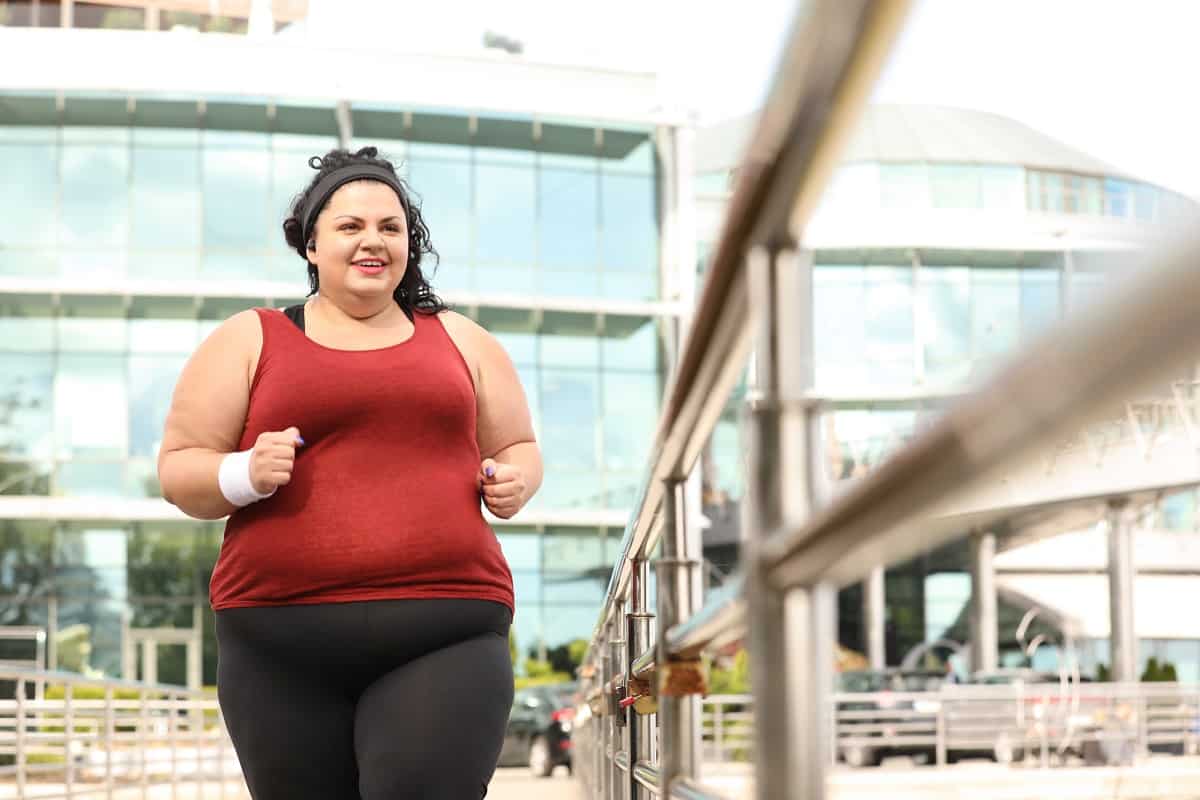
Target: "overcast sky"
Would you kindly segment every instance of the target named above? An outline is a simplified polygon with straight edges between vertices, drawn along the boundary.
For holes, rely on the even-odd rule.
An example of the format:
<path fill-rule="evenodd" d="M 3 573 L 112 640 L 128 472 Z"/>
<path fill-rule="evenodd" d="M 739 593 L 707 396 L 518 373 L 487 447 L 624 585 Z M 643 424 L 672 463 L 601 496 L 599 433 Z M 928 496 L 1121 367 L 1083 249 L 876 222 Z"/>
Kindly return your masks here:
<path fill-rule="evenodd" d="M 919 0 L 875 94 L 876 101 L 926 103 L 981 109 L 1011 116 L 1128 172 L 1200 198 L 1200 160 L 1195 153 L 1200 137 L 1200 103 L 1196 103 L 1200 53 L 1194 39 L 1200 28 L 1200 2 L 1187 0 Z M 772 72 L 794 3 L 781 0 L 744 0 L 735 6 L 746 13 L 725 20 L 716 15 L 695 19 L 689 45 L 681 43 L 674 69 L 667 67 L 668 75 L 690 75 L 692 98 L 707 118 L 714 119 L 755 108 Z M 751 94 L 739 87 L 756 86 Z"/>
<path fill-rule="evenodd" d="M 1200 103 L 1195 102 L 1200 50 L 1193 41 L 1200 28 L 1200 0 L 915 0 L 914 11 L 875 94 L 877 101 L 938 104 L 986 110 L 1010 116 L 1131 173 L 1200 198 L 1200 162 L 1193 143 L 1200 141 Z M 418 50 L 478 49 L 484 29 L 521 39 L 526 57 L 658 70 L 666 86 L 710 122 L 755 109 L 764 94 L 783 40 L 798 6 L 797 0 L 737 0 L 731 4 L 673 0 L 444 0 L 419 3 L 414 0 L 310 0 L 310 19 L 321 29 L 344 28 L 345 35 Z"/>

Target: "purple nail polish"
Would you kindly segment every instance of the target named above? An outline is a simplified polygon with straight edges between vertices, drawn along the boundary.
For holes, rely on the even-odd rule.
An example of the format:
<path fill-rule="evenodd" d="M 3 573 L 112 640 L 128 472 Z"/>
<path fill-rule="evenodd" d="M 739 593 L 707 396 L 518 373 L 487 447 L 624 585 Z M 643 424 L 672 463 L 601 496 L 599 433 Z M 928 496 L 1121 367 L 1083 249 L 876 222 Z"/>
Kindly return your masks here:
<path fill-rule="evenodd" d="M 485 471 L 485 475 L 490 478 L 494 476 L 494 468 L 489 466 Z"/>
<path fill-rule="evenodd" d="M 297 435 L 296 439 L 296 443 L 301 446 L 303 446 L 306 444 L 303 438 Z"/>

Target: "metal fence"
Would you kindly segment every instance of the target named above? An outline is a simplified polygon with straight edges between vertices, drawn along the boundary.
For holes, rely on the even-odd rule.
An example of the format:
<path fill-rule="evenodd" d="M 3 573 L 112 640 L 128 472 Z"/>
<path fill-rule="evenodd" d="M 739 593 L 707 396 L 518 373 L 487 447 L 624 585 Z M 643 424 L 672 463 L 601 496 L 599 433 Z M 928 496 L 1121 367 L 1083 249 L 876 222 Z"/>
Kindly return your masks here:
<path fill-rule="evenodd" d="M 207 797 L 235 800 L 247 797 L 237 760 L 215 697 L 185 688 L 86 678 L 77 674 L 22 670 L 0 671 L 0 687 L 4 688 L 0 702 L 0 785 L 15 788 L 16 795 L 0 795 L 45 800 L 70 800 L 74 798 L 145 798 L 157 787 L 170 787 L 172 797 Z"/>
<path fill-rule="evenodd" d="M 1002 763 L 1022 762 L 1041 767 L 1079 763 L 1091 765 L 1122 765 L 1152 753 L 1186 755 L 1200 754 L 1200 685 L 1163 683 L 1145 684 L 1067 683 L 1014 683 L 1007 685 L 947 685 L 936 691 L 896 691 L 836 693 L 828 700 L 833 710 L 832 761 L 855 767 L 874 766 L 891 756 L 909 756 L 929 765 L 943 765 L 966 759 L 986 759 Z M 706 763 L 754 761 L 754 698 L 750 695 L 714 695 L 703 698 L 702 755 Z"/>
<path fill-rule="evenodd" d="M 748 643 L 752 679 L 755 790 L 759 798 L 824 798 L 827 772 L 837 750 L 833 706 L 836 590 L 885 565 L 901 562 L 970 532 L 955 524 L 931 524 L 931 510 L 1040 455 L 1157 385 L 1185 374 L 1200 346 L 1200 238 L 1193 234 L 1159 253 L 1120 294 L 1041 337 L 980 390 L 962 398 L 879 467 L 831 498 L 827 489 L 820 420 L 823 401 L 813 393 L 811 265 L 799 239 L 908 8 L 904 0 L 814 0 L 804 3 L 741 167 L 702 293 L 674 370 L 643 490 L 625 537 L 581 672 L 589 707 L 575 728 L 576 764 L 594 798 L 720 797 L 701 780 L 705 654 L 738 639 Z M 692 471 L 754 344 L 756 385 L 748 397 L 749 451 L 740 574 L 701 603 L 698 491 Z M 657 600 L 651 605 L 647 589 L 651 561 L 658 571 Z M 1004 520 L 1000 510 L 973 520 L 980 529 Z M 1142 436 L 1137 409 L 1125 414 Z M 1130 642 L 1127 621 L 1120 621 L 1120 641 Z"/>

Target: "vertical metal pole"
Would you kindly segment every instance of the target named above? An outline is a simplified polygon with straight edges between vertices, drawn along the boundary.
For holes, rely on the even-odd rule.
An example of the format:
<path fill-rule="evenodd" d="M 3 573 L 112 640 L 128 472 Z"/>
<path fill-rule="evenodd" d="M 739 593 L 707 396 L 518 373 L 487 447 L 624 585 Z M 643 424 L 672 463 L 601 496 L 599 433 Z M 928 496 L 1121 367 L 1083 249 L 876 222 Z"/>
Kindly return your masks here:
<path fill-rule="evenodd" d="M 814 800 L 825 797 L 825 771 L 832 760 L 830 731 L 833 726 L 833 705 L 832 700 L 836 634 L 836 590 L 828 584 L 819 584 L 813 587 L 791 591 L 786 597 L 787 647 L 790 662 L 800 667 L 787 677 L 795 686 L 789 711 L 796 722 L 793 732 L 794 758 L 798 762 L 795 789 L 786 796 Z"/>
<path fill-rule="evenodd" d="M 871 669 L 881 670 L 886 667 L 885 617 L 886 613 L 885 588 L 885 569 L 881 566 L 873 567 L 863 585 L 863 603 L 864 623 L 867 654 Z"/>
<path fill-rule="evenodd" d="M 74 713 L 74 683 L 69 681 L 64 684 L 64 742 L 66 763 L 65 768 L 65 787 L 69 796 L 74 796 L 75 768 L 73 754 L 73 741 L 75 724 Z"/>
<path fill-rule="evenodd" d="M 698 530 L 696 536 L 690 536 L 687 523 L 687 481 L 671 478 L 667 482 L 663 505 L 664 517 L 661 556 L 655 563 L 658 570 L 658 646 L 660 675 L 670 666 L 665 634 L 670 628 L 687 620 L 695 609 L 700 564 Z M 660 736 L 660 764 L 663 795 L 669 795 L 671 786 L 679 779 L 694 779 L 698 777 L 700 745 L 700 698 L 695 695 L 676 697 L 660 695 L 659 708 Z"/>
<path fill-rule="evenodd" d="M 914 316 L 914 333 L 913 352 L 914 378 L 917 385 L 925 385 L 926 379 L 925 346 L 936 336 L 934 331 L 929 330 L 929 316 L 925 307 L 925 297 L 922 291 L 923 280 L 924 276 L 919 251 L 915 250 L 910 250 L 910 260 L 912 271 L 912 283 L 914 304 L 917 312 Z"/>
<path fill-rule="evenodd" d="M 147 637 L 141 640 L 142 681 L 147 684 L 154 685 L 158 683 L 157 676 L 157 643 L 153 638 Z"/>
<path fill-rule="evenodd" d="M 634 660 L 649 648 L 651 642 L 650 633 L 650 621 L 653 615 L 648 611 L 647 604 L 648 597 L 647 584 L 648 570 L 646 561 L 639 559 L 632 564 L 630 590 L 630 608 L 627 637 L 629 643 L 625 667 L 627 671 Z M 629 752 L 631 769 L 628 777 L 630 800 L 646 800 L 648 794 L 633 777 L 633 768 L 641 761 L 652 762 L 653 755 L 650 750 L 654 734 L 652 717 L 631 712 L 629 728 Z"/>
<path fill-rule="evenodd" d="M 622 723 L 626 710 L 619 707 L 618 703 L 612 702 L 613 713 L 611 717 L 612 745 L 612 757 L 608 765 L 611 773 L 610 782 L 613 800 L 623 800 L 627 795 L 628 786 L 624 778 L 624 774 L 616 762 L 616 754 L 625 749 L 626 733 L 628 726 Z M 613 639 L 609 642 L 608 655 L 610 662 L 610 671 L 614 678 L 627 673 L 623 650 L 625 641 L 614 622 Z"/>
<path fill-rule="evenodd" d="M 16 682 L 16 694 L 15 701 L 16 709 L 15 732 L 15 756 L 16 778 L 18 797 L 25 797 L 26 767 L 27 760 L 26 747 L 26 711 L 25 707 L 26 693 L 26 681 L 22 678 L 18 678 Z"/>
<path fill-rule="evenodd" d="M 1065 317 L 1073 308 L 1075 299 L 1073 295 L 1074 273 L 1074 259 L 1071 250 L 1067 249 L 1063 252 L 1062 257 L 1060 296 L 1060 319 Z"/>
<path fill-rule="evenodd" d="M 814 380 L 811 255 L 800 255 L 791 242 L 781 242 L 770 248 L 757 248 L 748 256 L 752 306 L 760 315 L 757 355 L 757 396 L 753 408 L 751 471 L 747 483 L 744 552 L 752 677 L 756 722 L 756 792 L 764 800 L 784 797 L 811 800 L 823 798 L 831 722 L 828 706 L 832 682 L 835 602 L 831 588 L 812 586 L 785 595 L 769 585 L 758 554 L 764 539 L 805 519 L 824 494 L 826 473 L 821 457 L 819 417 L 806 406 L 806 395 Z"/>
<path fill-rule="evenodd" d="M 114 795 L 113 754 L 115 727 L 114 691 L 112 685 L 106 685 L 104 699 L 104 724 L 103 741 L 105 752 L 105 789 L 107 800 L 112 800 Z"/>
<path fill-rule="evenodd" d="M 1124 499 L 1109 502 L 1107 522 L 1108 532 L 1108 567 L 1110 610 L 1110 646 L 1112 662 L 1112 679 L 1117 682 L 1138 680 L 1137 667 L 1137 642 L 1133 619 L 1133 598 L 1135 569 L 1133 557 L 1133 510 Z"/>
<path fill-rule="evenodd" d="M 57 645 L 58 631 L 58 609 L 57 594 L 53 593 L 47 597 L 47 620 L 46 667 L 50 672 L 58 669 L 58 649 Z"/>
<path fill-rule="evenodd" d="M 971 670 L 976 671 L 994 671 L 998 663 L 998 617 L 994 562 L 996 544 L 994 533 L 974 533 L 970 539 L 971 559 L 971 587 L 969 624 L 970 636 Z"/>
<path fill-rule="evenodd" d="M 607 644 L 610 634 L 606 627 L 597 646 L 597 661 L 598 679 L 602 694 L 602 704 L 604 715 L 599 719 L 597 748 L 598 756 L 597 785 L 599 789 L 599 797 L 605 800 L 609 800 L 612 796 L 609 781 L 612 772 L 608 767 L 608 753 L 611 741 L 610 733 L 611 723 L 609 713 L 609 697 L 606 684 L 612 677 L 607 656 Z"/>

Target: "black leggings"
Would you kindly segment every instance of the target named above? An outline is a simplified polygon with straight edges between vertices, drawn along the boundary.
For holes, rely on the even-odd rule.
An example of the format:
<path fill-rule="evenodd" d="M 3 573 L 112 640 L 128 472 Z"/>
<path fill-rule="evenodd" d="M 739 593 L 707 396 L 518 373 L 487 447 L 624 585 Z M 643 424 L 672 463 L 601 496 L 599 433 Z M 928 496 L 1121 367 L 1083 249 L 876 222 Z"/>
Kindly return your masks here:
<path fill-rule="evenodd" d="M 508 644 L 511 611 L 497 602 L 461 599 L 424 599 L 228 609 L 216 612 L 219 701 L 253 800 L 477 800 L 485 795 L 500 752 L 513 695 L 513 679 Z"/>

